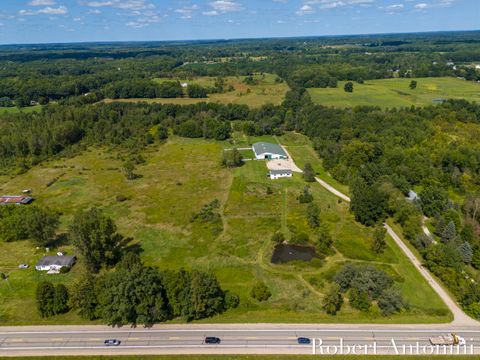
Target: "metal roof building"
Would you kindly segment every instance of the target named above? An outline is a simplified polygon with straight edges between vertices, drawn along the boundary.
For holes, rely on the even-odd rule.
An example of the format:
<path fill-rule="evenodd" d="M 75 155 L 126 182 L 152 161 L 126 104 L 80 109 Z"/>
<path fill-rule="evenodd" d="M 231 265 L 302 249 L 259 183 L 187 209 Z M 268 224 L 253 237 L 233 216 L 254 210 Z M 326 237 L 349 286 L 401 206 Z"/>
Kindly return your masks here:
<path fill-rule="evenodd" d="M 71 267 L 75 264 L 76 260 L 76 256 L 45 256 L 40 259 L 36 265 L 36 270 L 45 271 L 55 270 L 59 270 L 63 267 Z"/>
<path fill-rule="evenodd" d="M 0 204 L 5 205 L 13 204 L 18 205 L 24 205 L 29 204 L 34 200 L 32 197 L 19 195 L 20 196 L 14 195 L 16 196 L 10 195 L 5 195 L 0 197 Z"/>
<path fill-rule="evenodd" d="M 261 160 L 265 159 L 269 160 L 274 159 L 287 159 L 288 155 L 280 145 L 266 142 L 260 142 L 253 144 L 252 149 L 254 151 L 256 159 Z"/>

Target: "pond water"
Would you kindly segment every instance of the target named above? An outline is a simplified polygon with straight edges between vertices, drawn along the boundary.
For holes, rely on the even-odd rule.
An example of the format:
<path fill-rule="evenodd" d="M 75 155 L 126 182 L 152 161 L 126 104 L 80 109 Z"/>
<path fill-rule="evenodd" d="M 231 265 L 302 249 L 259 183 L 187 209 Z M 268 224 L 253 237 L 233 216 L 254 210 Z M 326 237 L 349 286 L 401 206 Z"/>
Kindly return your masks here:
<path fill-rule="evenodd" d="M 307 261 L 307 262 L 319 257 L 313 247 L 307 246 L 294 245 L 286 244 L 280 244 L 275 246 L 273 254 L 270 262 L 277 264 L 296 260 Z"/>

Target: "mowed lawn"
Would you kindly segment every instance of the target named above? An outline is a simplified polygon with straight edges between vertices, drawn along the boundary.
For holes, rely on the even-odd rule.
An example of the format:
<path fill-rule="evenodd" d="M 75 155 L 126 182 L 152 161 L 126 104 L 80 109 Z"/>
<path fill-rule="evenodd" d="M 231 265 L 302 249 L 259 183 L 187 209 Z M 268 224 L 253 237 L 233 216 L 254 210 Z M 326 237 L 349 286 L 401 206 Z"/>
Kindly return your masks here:
<path fill-rule="evenodd" d="M 126 102 L 141 102 L 185 105 L 203 102 L 209 102 L 225 104 L 239 104 L 248 105 L 251 107 L 259 107 L 266 104 L 280 105 L 283 101 L 286 93 L 289 89 L 286 83 L 278 83 L 274 80 L 278 77 L 272 74 L 257 74 L 252 77 L 259 82 L 256 84 L 248 85 L 243 82 L 245 76 L 233 77 L 225 77 L 226 88 L 231 84 L 235 90 L 223 93 L 213 94 L 209 94 L 208 98 L 200 99 L 193 99 L 188 97 L 167 99 L 163 98 L 149 99 L 106 99 L 105 102 L 115 102 L 119 101 Z M 158 78 L 154 80 L 160 83 L 164 81 L 177 81 L 186 82 L 190 84 L 198 84 L 204 86 L 214 86 L 215 78 L 211 77 L 199 77 L 190 80 L 182 79 L 174 79 Z"/>
<path fill-rule="evenodd" d="M 241 303 L 239 307 L 203 322 L 380 322 L 437 322 L 450 320 L 443 304 L 404 257 L 390 238 L 384 254 L 378 255 L 371 252 L 372 230 L 355 222 L 348 209 L 348 204 L 339 200 L 316 183 L 310 185 L 314 200 L 321 209 L 321 217 L 332 233 L 336 253 L 328 258 L 307 263 L 296 262 L 283 265 L 274 265 L 270 261 L 274 245 L 271 240 L 272 233 L 281 230 L 290 238 L 292 227 L 305 232 L 314 240 L 317 234 L 306 223 L 306 205 L 298 203 L 297 197 L 306 184 L 298 173 L 291 179 L 272 181 L 266 178 L 267 170 L 264 161 L 247 161 L 244 166 L 233 170 L 222 168 L 220 162 L 223 149 L 232 146 L 228 143 L 173 137 L 165 144 L 153 144 L 141 153 L 147 162 L 135 168 L 140 178 L 128 182 L 121 169 L 126 154 L 108 149 L 91 149 L 73 158 L 46 163 L 12 179 L 4 179 L 0 186 L 0 192 L 14 194 L 25 188 L 31 188 L 38 205 L 46 205 L 62 211 L 62 231 L 66 230 L 76 210 L 98 205 L 116 220 L 121 233 L 132 238 L 143 247 L 142 257 L 147 264 L 166 269 L 199 269 L 215 273 L 224 288 L 239 294 Z M 362 314 L 346 305 L 336 317 L 323 313 L 321 303 L 332 276 L 345 262 L 375 263 L 395 278 L 410 307 L 405 313 L 386 318 L 378 314 Z M 81 261 L 67 274 L 50 276 L 31 269 L 19 270 L 17 264 L 28 263 L 31 267 L 45 253 L 44 249 L 37 250 L 27 242 L 0 243 L 0 270 L 10 275 L 9 280 L 0 283 L 0 320 L 5 324 L 86 323 L 73 313 L 49 319 L 40 319 L 36 311 L 34 297 L 36 284 L 44 278 L 71 286 L 83 270 Z M 223 229 L 220 234 L 214 234 L 209 226 L 190 222 L 192 215 L 214 199 L 220 200 Z M 294 159 L 308 158 L 318 170 L 321 166 L 304 137 L 291 133 L 277 139 L 290 144 Z M 268 301 L 260 303 L 252 299 L 249 294 L 254 282 L 264 280 L 273 294 Z M 116 195 L 124 195 L 127 201 L 116 202 Z M 61 250 L 73 253 L 73 247 L 65 246 Z M 250 142 L 261 140 L 251 137 Z"/>
<path fill-rule="evenodd" d="M 383 108 L 435 105 L 441 99 L 465 99 L 471 101 L 480 101 L 480 84 L 475 82 L 463 80 L 451 77 L 442 77 L 438 78 L 422 78 L 410 79 L 404 78 L 373 80 L 369 80 L 362 84 L 354 83 L 354 90 L 351 94 L 344 91 L 344 86 L 345 82 L 339 82 L 337 88 L 313 88 L 308 90 L 313 102 L 317 104 L 342 108 L 360 106 L 366 105 L 371 106 L 378 106 Z M 417 88 L 413 90 L 409 89 L 409 85 L 412 80 L 417 80 Z"/>

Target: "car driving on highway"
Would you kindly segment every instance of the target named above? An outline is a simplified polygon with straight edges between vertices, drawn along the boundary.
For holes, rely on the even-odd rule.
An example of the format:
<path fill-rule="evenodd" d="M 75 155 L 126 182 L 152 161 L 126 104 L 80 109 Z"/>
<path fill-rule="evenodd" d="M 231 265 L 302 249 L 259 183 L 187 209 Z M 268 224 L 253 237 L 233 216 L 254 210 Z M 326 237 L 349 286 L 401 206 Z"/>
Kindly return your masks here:
<path fill-rule="evenodd" d="M 221 339 L 217 337 L 205 337 L 204 342 L 206 344 L 219 344 L 221 343 Z"/>
<path fill-rule="evenodd" d="M 311 342 L 310 338 L 304 337 L 298 337 L 297 340 L 298 344 L 310 344 Z"/>
<path fill-rule="evenodd" d="M 107 346 L 119 346 L 121 342 L 120 340 L 114 339 L 108 339 L 104 341 L 104 345 Z"/>

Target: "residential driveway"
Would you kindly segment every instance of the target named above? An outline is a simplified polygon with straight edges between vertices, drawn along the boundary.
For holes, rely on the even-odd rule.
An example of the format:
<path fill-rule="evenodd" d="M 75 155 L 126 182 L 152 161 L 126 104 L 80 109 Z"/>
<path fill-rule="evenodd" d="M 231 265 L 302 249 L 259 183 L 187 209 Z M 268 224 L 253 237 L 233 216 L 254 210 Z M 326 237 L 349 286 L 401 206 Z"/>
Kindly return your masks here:
<path fill-rule="evenodd" d="M 452 313 L 454 318 L 452 325 L 469 326 L 479 326 L 480 322 L 479 322 L 467 316 L 456 302 L 445 290 L 442 286 L 430 273 L 422 264 L 422 263 L 388 224 L 383 224 L 388 233 L 409 260 L 438 295 L 444 302 Z M 339 191 L 324 181 L 316 177 L 315 180 L 322 186 L 330 192 L 349 203 L 351 199 L 348 196 Z M 290 155 L 287 152 L 289 159 L 297 169 L 298 169 Z M 286 152 L 287 150 L 282 146 Z"/>
<path fill-rule="evenodd" d="M 282 145 L 280 145 L 288 155 L 288 159 L 283 159 L 273 160 L 267 161 L 267 168 L 270 170 L 281 170 L 288 169 L 294 172 L 300 173 L 304 172 L 297 166 L 288 152 L 288 150 Z"/>

